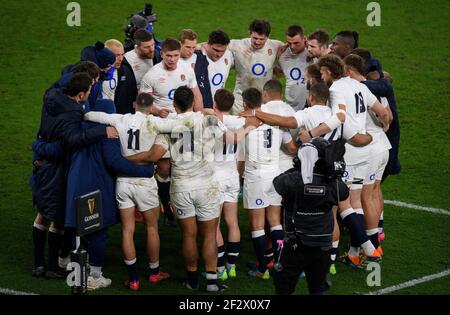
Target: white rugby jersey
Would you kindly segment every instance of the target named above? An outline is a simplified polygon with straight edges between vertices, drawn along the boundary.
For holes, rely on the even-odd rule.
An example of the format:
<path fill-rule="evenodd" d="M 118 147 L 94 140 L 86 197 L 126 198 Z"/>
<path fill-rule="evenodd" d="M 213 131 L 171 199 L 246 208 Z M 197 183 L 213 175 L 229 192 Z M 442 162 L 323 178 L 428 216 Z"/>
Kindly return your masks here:
<path fill-rule="evenodd" d="M 313 62 L 307 62 L 308 51 L 306 49 L 302 52 L 298 54 L 294 54 L 289 47 L 279 57 L 278 61 L 286 79 L 286 87 L 285 92 L 286 102 L 296 110 L 300 110 L 304 108 L 308 93 L 306 86 L 306 80 L 305 76 L 307 67 Z"/>
<path fill-rule="evenodd" d="M 391 149 L 392 147 L 384 131 L 382 126 L 377 121 L 375 117 L 375 113 L 369 111 L 367 116 L 366 129 L 368 133 L 372 135 L 373 139 L 369 145 L 372 151 L 372 155 L 376 155 L 382 153 Z M 389 106 L 387 99 L 388 98 L 382 97 L 380 102 L 385 108 Z"/>
<path fill-rule="evenodd" d="M 345 104 L 346 108 L 346 118 L 344 125 L 344 129 L 354 129 L 355 132 L 362 134 L 366 134 L 366 121 L 367 111 L 377 100 L 377 99 L 364 84 L 349 77 L 344 77 L 334 82 L 330 88 L 330 102 L 333 113 L 337 112 L 338 104 Z M 363 147 L 356 147 L 346 142 L 346 152 L 344 157 L 347 164 L 349 165 L 353 165 L 365 162 L 369 159 L 370 151 L 367 146 Z"/>
<path fill-rule="evenodd" d="M 84 119 L 87 120 L 110 125 L 116 128 L 117 132 L 118 132 L 121 145 L 121 151 L 123 156 L 130 156 L 142 152 L 148 151 L 154 144 L 159 133 L 166 132 L 170 132 L 179 122 L 172 119 L 163 119 L 150 115 L 146 115 L 138 111 L 134 114 L 127 114 L 123 115 L 119 114 L 109 114 L 101 112 L 96 112 L 92 111 L 85 114 Z M 117 180 L 138 184 L 143 184 L 151 179 L 147 178 L 144 182 L 142 178 L 135 178 L 121 177 Z"/>
<path fill-rule="evenodd" d="M 176 89 L 181 86 L 186 86 L 192 89 L 198 86 L 193 69 L 181 62 L 178 62 L 176 70 L 167 71 L 164 67 L 163 61 L 150 69 L 141 81 L 140 93 L 151 93 L 154 98 L 154 106 L 159 109 L 168 109 L 175 111 L 173 104 L 173 97 Z"/>
<path fill-rule="evenodd" d="M 132 51 L 127 52 L 124 56 L 132 68 L 134 73 L 137 85 L 137 89 L 139 92 L 141 81 L 144 76 L 153 66 L 153 60 L 151 59 L 143 59 L 138 56 L 135 50 L 130 50 Z"/>
<path fill-rule="evenodd" d="M 102 86 L 102 98 L 105 99 L 113 100 L 114 102 L 115 92 L 117 87 L 118 81 L 118 73 L 117 69 L 114 68 L 113 78 L 112 76 L 111 80 L 107 80 L 103 81 Z"/>
<path fill-rule="evenodd" d="M 206 57 L 209 64 L 208 69 L 209 80 L 211 88 L 211 94 L 213 98 L 217 90 L 221 88 L 224 88 L 229 75 L 230 70 L 234 65 L 234 59 L 233 55 L 229 49 L 227 49 L 222 57 L 216 61 L 211 60 L 208 56 L 206 52 L 202 50 L 203 53 Z"/>
<path fill-rule="evenodd" d="M 238 112 L 243 111 L 242 98 L 241 93 L 246 89 L 252 87 L 262 90 L 265 83 L 273 77 L 273 70 L 277 52 L 280 47 L 284 45 L 281 41 L 268 39 L 262 49 L 253 49 L 251 46 L 251 39 L 249 38 L 239 40 L 231 40 L 228 49 L 232 52 L 234 59 L 234 65 L 236 72 L 236 80 L 234 92 L 235 100 L 234 108 Z"/>
<path fill-rule="evenodd" d="M 251 131 L 246 135 L 245 142 L 245 179 L 250 182 L 257 181 L 268 176 L 273 177 L 273 173 L 279 173 L 279 158 L 281 145 L 288 143 L 292 140 L 291 134 L 289 132 L 281 130 L 280 128 L 264 124 L 259 127 Z"/>
<path fill-rule="evenodd" d="M 297 121 L 297 125 L 300 130 L 311 130 L 327 120 L 332 116 L 332 112 L 329 106 L 323 105 L 314 105 L 298 111 L 293 115 Z M 341 128 L 339 127 L 336 129 L 331 131 L 324 136 L 324 138 L 330 141 L 337 140 L 341 133 L 337 131 Z"/>
<path fill-rule="evenodd" d="M 216 138 L 222 137 L 224 130 L 217 127 L 217 118 L 213 116 L 204 116 L 199 112 L 188 112 L 177 115 L 178 125 L 172 129 L 170 137 L 164 146 L 166 149 L 170 149 L 171 157 L 171 192 L 181 192 L 207 188 L 215 178 L 213 162 L 214 157 L 213 152 Z"/>
<path fill-rule="evenodd" d="M 224 143 L 222 137 L 216 138 L 216 142 L 214 150 L 215 155 L 214 158 L 214 164 L 216 175 L 218 179 L 225 178 L 229 178 L 230 176 L 234 176 L 238 173 L 236 161 L 237 161 L 238 149 L 239 151 L 242 144 L 242 140 L 240 143 Z M 244 126 L 245 122 L 245 118 L 232 115 L 223 115 L 223 124 L 231 131 L 235 131 L 239 129 Z"/>
<path fill-rule="evenodd" d="M 280 100 L 276 100 L 274 101 L 270 101 L 266 103 L 261 106 L 261 110 L 268 113 L 286 117 L 295 116 L 295 110 L 291 106 L 284 102 Z M 292 163 L 293 159 L 293 156 L 286 153 L 280 149 L 279 157 L 280 165 L 286 165 Z M 292 131 L 293 132 L 289 131 L 292 137 L 295 137 L 297 132 L 294 128 Z M 286 166 L 280 171 L 285 171 Z"/>
<path fill-rule="evenodd" d="M 198 56 L 194 53 L 193 53 L 190 58 L 186 59 L 180 57 L 179 62 L 186 65 L 190 67 L 194 70 L 195 68 L 197 57 Z"/>

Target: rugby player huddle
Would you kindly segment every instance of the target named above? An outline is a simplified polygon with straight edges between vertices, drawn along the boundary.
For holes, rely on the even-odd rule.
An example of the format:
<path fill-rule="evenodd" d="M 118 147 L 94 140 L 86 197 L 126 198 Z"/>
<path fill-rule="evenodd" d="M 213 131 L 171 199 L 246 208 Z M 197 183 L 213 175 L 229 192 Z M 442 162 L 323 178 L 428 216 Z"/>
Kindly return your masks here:
<path fill-rule="evenodd" d="M 346 170 L 343 178 L 351 190 L 350 197 L 334 209 L 335 225 L 330 253 L 330 274 L 334 274 L 341 224 L 350 230 L 350 247 L 341 259 L 353 268 L 361 268 L 368 261 L 380 262 L 383 254 L 380 243 L 383 238 L 383 198 L 379 183 L 388 175 L 396 173 L 399 127 L 392 87 L 378 62 L 367 50 L 358 48 L 358 33 L 349 31 L 338 32 L 329 46 L 329 35 L 323 30 L 317 30 L 307 36 L 300 25 L 288 26 L 286 33 L 286 43 L 268 38 L 272 28 L 267 20 L 256 19 L 249 25 L 249 38 L 233 40 L 221 29 L 211 31 L 207 42 L 201 43 L 193 30 L 187 29 L 181 31 L 178 39 L 167 38 L 161 44 L 145 27 L 134 32 L 134 48 L 127 52 L 118 40 L 107 40 L 104 48 L 98 44 L 92 61 L 100 68 L 100 79 L 94 75 L 92 86 L 82 100 L 76 100 L 74 93 L 67 95 L 90 110 L 84 114 L 84 120 L 114 127 L 108 134 L 109 138 L 119 137 L 122 156 L 137 166 L 155 168 L 149 176 L 132 175 L 107 169 L 115 179 L 115 196 L 103 193 L 102 198 L 115 198 L 119 210 L 122 227 L 122 249 L 128 276 L 126 286 L 133 291 L 140 289 L 134 237 L 135 225 L 139 218 L 145 222 L 147 235 L 148 281 L 153 284 L 169 278 L 170 274 L 159 269 L 160 242 L 158 228 L 160 202 L 167 226 L 178 226 L 182 233 L 182 247 L 176 254 L 183 258 L 187 276 L 184 285 L 191 290 L 199 287 L 197 233 L 202 237 L 201 254 L 204 261 L 207 292 L 225 290 L 224 281 L 237 276 L 236 263 L 239 254 L 241 238 L 238 220 L 238 204 L 241 188 L 244 208 L 247 212 L 256 259 L 246 275 L 266 280 L 270 279 L 273 263 L 278 257 L 283 238 L 282 199 L 272 184 L 274 178 L 292 167 L 300 144 L 319 136 L 331 141 L 342 137 L 347 141 L 345 154 Z M 58 267 L 50 272 L 43 262 L 43 241 L 50 222 L 58 221 L 38 206 L 33 231 L 35 250 L 34 276 L 58 277 L 69 261 L 66 250 L 59 253 Z M 103 276 L 101 270 L 103 262 L 90 260 L 91 272 L 88 278 L 88 288 L 92 290 L 109 286 L 112 280 Z M 66 137 L 46 138 L 39 134 L 40 141 L 34 148 L 66 141 Z M 233 93 L 225 88 L 231 67 L 237 72 Z M 106 246 L 86 245 L 91 257 L 105 251 Z M 66 84 L 73 87 L 77 77 L 89 71 L 71 71 Z M 45 160 L 51 159 L 49 149 L 34 159 L 36 169 Z M 221 215 L 226 222 L 228 240 L 223 239 L 219 222 Z M 84 146 L 69 147 L 67 143 L 62 145 L 68 156 Z M 68 211 L 75 211 L 66 205 L 66 220 L 59 220 L 59 226 L 74 227 L 67 222 Z M 110 52 L 116 56 L 115 60 L 104 65 L 100 64 Z M 277 77 L 286 78 L 285 97 L 283 102 L 282 85 Z M 95 237 L 87 243 L 104 244 Z M 90 62 L 77 68 L 97 67 Z M 176 249 L 179 245 L 162 244 Z M 392 166 L 385 172 L 389 160 Z M 388 154 L 393 146 L 396 152 Z M 53 253 L 49 260 L 58 256 Z M 54 223 L 50 229 L 57 230 Z"/>

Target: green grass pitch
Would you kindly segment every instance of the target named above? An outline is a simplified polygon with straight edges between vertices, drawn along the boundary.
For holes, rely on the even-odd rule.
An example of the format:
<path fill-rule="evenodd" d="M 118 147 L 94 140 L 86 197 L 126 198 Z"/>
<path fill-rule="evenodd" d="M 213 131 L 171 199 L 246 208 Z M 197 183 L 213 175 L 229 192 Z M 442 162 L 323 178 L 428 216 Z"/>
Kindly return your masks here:
<path fill-rule="evenodd" d="M 209 31 L 221 27 L 233 38 L 246 37 L 248 24 L 255 17 L 270 19 L 272 26 L 271 38 L 284 40 L 284 30 L 291 24 L 297 23 L 303 25 L 307 34 L 320 27 L 325 29 L 332 35 L 343 29 L 351 29 L 360 32 L 360 47 L 368 48 L 382 62 L 383 68 L 393 75 L 401 126 L 400 159 L 403 167 L 401 175 L 390 177 L 384 185 L 385 198 L 431 207 L 449 209 L 450 150 L 449 133 L 450 42 L 448 37 L 450 14 L 450 2 L 445 0 L 435 1 L 381 1 L 381 27 L 369 27 L 366 22 L 368 1 L 290 1 L 286 0 L 270 1 L 247 0 L 243 1 L 172 1 L 152 0 L 158 20 L 155 27 L 157 38 L 176 36 L 181 28 L 191 28 L 198 32 L 200 41 L 206 41 Z M 143 8 L 145 1 L 98 0 L 94 1 L 80 0 L 82 27 L 68 27 L 66 6 L 69 1 L 35 0 L 31 2 L 7 1 L 0 6 L 0 103 L 1 107 L 0 126 L 1 147 L 0 152 L 0 288 L 44 294 L 66 294 L 71 292 L 64 282 L 31 278 L 32 258 L 31 226 L 35 215 L 31 203 L 31 193 L 27 183 L 31 170 L 31 144 L 38 130 L 43 91 L 57 79 L 62 67 L 78 60 L 81 49 L 100 40 L 112 38 L 123 40 L 122 28 L 128 15 Z M 338 273 L 333 278 L 332 294 L 365 293 L 450 269 L 450 217 L 431 213 L 387 205 L 385 211 L 385 225 L 387 238 L 383 246 L 385 254 L 381 271 L 382 280 L 381 287 L 371 288 L 366 285 L 367 272 L 356 272 L 338 263 Z M 191 294 L 179 285 L 184 276 L 181 254 L 180 232 L 176 229 L 161 226 L 161 263 L 164 269 L 172 273 L 172 280 L 153 286 L 144 283 L 140 294 Z M 246 261 L 254 258 L 245 211 L 241 209 L 242 251 L 238 263 L 238 277 L 230 282 L 227 294 L 274 294 L 272 282 L 249 278 L 244 275 Z M 112 286 L 91 294 L 130 294 L 121 284 L 126 277 L 120 250 L 120 227 L 115 225 L 110 231 L 108 258 L 103 272 L 114 281 Z M 442 278 L 398 291 L 393 294 L 450 294 L 450 275 Z M 142 225 L 138 227 L 136 239 L 141 270 L 145 260 Z M 300 280 L 296 294 L 307 294 L 305 280 Z M 227 87 L 232 89 L 234 82 L 234 71 L 230 76 Z"/>

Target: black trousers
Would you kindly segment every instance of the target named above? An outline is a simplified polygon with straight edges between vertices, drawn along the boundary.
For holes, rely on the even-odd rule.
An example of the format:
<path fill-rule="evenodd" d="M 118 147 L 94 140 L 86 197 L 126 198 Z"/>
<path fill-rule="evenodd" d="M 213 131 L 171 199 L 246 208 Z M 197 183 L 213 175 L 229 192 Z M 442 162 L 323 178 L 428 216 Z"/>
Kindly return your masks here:
<path fill-rule="evenodd" d="M 295 242 L 291 241 L 285 243 L 280 260 L 282 267 L 281 271 L 275 271 L 273 276 L 276 294 L 283 295 L 292 294 L 295 290 L 300 274 L 304 271 L 310 294 L 323 292 L 327 290 L 328 286 L 326 282 L 326 276 L 329 271 L 331 261 L 330 256 L 331 247 L 321 248 L 323 247 L 310 247 L 306 246 L 300 242 Z"/>

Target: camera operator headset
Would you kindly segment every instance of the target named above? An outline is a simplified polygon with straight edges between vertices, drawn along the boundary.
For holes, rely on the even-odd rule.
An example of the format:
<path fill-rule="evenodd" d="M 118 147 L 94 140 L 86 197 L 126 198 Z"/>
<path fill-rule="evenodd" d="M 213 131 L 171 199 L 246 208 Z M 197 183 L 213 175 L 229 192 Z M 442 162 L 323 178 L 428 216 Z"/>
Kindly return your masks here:
<path fill-rule="evenodd" d="M 334 148 L 333 144 L 322 138 L 318 137 L 300 147 L 298 155 L 294 160 L 294 168 L 276 177 L 273 182 L 275 189 L 283 197 L 285 239 L 279 259 L 274 269 L 274 282 L 276 294 L 292 294 L 295 290 L 300 273 L 305 272 L 310 294 L 317 295 L 323 295 L 328 288 L 326 278 L 330 265 L 330 252 L 332 245 L 332 237 L 334 222 L 332 207 L 338 204 L 339 200 L 345 200 L 349 194 L 349 190 L 341 179 L 346 164 L 341 160 L 336 160 L 333 152 Z"/>

